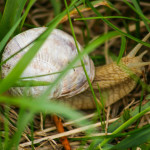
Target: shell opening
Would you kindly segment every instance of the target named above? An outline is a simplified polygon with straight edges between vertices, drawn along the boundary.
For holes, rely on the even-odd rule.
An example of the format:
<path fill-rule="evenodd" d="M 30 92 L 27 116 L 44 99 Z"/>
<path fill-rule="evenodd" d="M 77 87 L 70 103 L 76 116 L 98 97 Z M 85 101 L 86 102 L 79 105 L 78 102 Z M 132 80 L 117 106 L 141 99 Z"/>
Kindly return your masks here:
<path fill-rule="evenodd" d="M 140 43 L 136 45 L 128 55 L 128 57 L 134 57 L 142 46 L 142 44 Z M 149 33 L 142 39 L 143 43 L 144 41 L 145 43 L 150 36 L 150 33 Z"/>

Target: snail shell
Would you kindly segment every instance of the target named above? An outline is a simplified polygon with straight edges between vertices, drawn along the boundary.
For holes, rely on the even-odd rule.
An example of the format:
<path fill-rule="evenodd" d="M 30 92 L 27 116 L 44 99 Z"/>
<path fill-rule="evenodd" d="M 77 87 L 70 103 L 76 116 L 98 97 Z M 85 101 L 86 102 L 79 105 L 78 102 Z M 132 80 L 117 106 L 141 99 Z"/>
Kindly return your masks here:
<path fill-rule="evenodd" d="M 22 77 L 27 77 L 53 73 L 62 71 L 78 54 L 75 44 L 74 39 L 68 34 L 58 29 L 54 29 L 48 37 L 30 64 L 25 70 L 21 76 Z M 14 67 L 21 58 L 29 49 L 33 44 L 32 42 L 41 34 L 46 30 L 46 27 L 39 27 L 41 28 L 36 28 L 28 30 L 15 36 L 6 46 L 2 57 L 2 61 L 6 60 L 6 59 L 23 48 L 27 47 L 10 59 L 2 66 L 2 77 L 5 78 L 8 74 Z M 88 88 L 88 85 L 85 74 L 80 62 L 77 62 L 74 67 L 70 70 L 61 82 L 57 86 L 49 95 L 50 98 L 70 97 L 82 92 Z M 41 94 L 45 89 L 46 91 L 47 86 L 37 86 L 35 87 L 16 87 L 10 88 L 11 94 L 16 95 L 23 95 L 25 92 L 27 96 L 37 96 Z M 95 74 L 94 64 L 93 63 L 89 56 L 85 55 L 83 59 L 88 75 L 91 81 L 93 81 Z M 52 75 L 36 77 L 31 80 L 40 81 L 54 82 L 58 74 L 54 74 Z M 81 51 L 82 48 L 78 42 L 78 46 Z M 28 79 L 22 79 L 25 80 L 30 80 Z"/>

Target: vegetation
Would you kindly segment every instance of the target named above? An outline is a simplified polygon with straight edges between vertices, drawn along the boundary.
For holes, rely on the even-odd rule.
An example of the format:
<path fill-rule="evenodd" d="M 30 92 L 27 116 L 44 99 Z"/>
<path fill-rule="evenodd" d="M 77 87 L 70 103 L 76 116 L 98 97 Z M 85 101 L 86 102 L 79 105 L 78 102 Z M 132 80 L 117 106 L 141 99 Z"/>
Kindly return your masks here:
<path fill-rule="evenodd" d="M 62 136 L 68 136 L 72 148 L 79 149 L 90 149 L 88 150 L 100 149 L 104 150 L 109 149 L 136 149 L 139 147 L 146 150 L 150 149 L 150 103 L 149 101 L 150 97 L 149 93 L 150 89 L 149 85 L 150 71 L 150 67 L 146 68 L 143 78 L 134 91 L 118 102 L 107 108 L 101 108 L 97 102 L 97 110 L 83 112 L 75 110 L 55 101 L 48 100 L 48 93 L 58 84 L 73 65 L 85 55 L 89 54 L 96 66 L 105 64 L 112 61 L 118 61 L 138 43 L 141 43 L 149 49 L 150 43 L 140 41 L 150 31 L 149 24 L 149 12 L 150 2 L 146 2 L 137 0 L 131 0 L 131 2 L 126 0 L 120 1 L 106 1 L 98 0 L 94 1 L 86 0 L 72 0 L 68 1 L 54 0 L 5 0 L 0 0 L 0 58 L 2 57 L 3 51 L 9 40 L 22 31 L 35 27 L 42 26 L 48 26 L 47 30 L 39 37 L 34 42 L 34 44 L 26 54 L 22 58 L 5 79 L 1 79 L 0 86 L 0 149 L 34 149 L 38 148 L 43 149 L 58 149 L 62 147 L 58 139 Z M 41 94 L 38 98 L 34 98 L 25 96 L 19 97 L 15 97 L 5 94 L 13 85 L 30 86 L 33 82 L 30 83 L 20 82 L 20 76 L 28 65 L 32 60 L 45 40 L 54 28 L 59 28 L 73 35 L 74 39 L 79 41 L 83 45 L 84 49 L 58 76 L 55 82 L 48 85 L 48 89 Z M 65 119 L 64 125 L 66 130 L 63 134 L 58 134 L 50 118 L 53 113 Z M 149 61 L 150 55 L 150 50 L 144 59 Z M 91 81 L 88 82 L 92 91 Z M 45 84 L 43 83 L 33 83 L 36 84 Z M 5 63 L 2 61 L 1 66 Z M 84 131 L 84 135 L 80 132 Z M 84 68 L 84 62 L 82 64 Z"/>

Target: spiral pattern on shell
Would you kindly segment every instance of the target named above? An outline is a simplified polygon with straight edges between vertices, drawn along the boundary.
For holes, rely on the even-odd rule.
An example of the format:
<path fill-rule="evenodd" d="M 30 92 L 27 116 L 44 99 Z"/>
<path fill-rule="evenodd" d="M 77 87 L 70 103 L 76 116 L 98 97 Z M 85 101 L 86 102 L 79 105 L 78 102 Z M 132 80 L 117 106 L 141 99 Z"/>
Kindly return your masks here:
<path fill-rule="evenodd" d="M 24 71 L 21 77 L 27 77 L 53 73 L 57 72 L 61 72 L 78 54 L 75 44 L 74 39 L 68 34 L 58 29 L 54 29 L 48 37 L 28 67 Z M 37 28 L 31 29 L 19 34 L 12 39 L 6 46 L 2 58 L 2 62 L 18 51 L 23 48 L 27 47 L 7 61 L 2 67 L 2 77 L 5 78 L 8 74 L 14 67 L 21 58 L 29 49 L 32 45 L 31 42 L 33 41 L 41 34 L 46 30 L 46 27 Z M 79 60 L 75 65 L 67 74 L 55 89 L 49 95 L 50 98 L 66 97 L 70 97 L 82 92 L 88 88 L 87 80 L 83 69 Z M 36 86 L 34 87 L 16 87 L 10 88 L 10 92 L 14 95 L 22 95 L 25 93 L 29 96 L 37 96 L 41 94 L 45 89 L 46 91 L 47 86 Z M 83 59 L 87 73 L 91 81 L 93 81 L 95 74 L 94 64 L 93 63 L 89 56 L 85 55 Z M 37 81 L 41 81 L 54 82 L 58 75 L 59 74 L 50 75 L 39 77 L 34 77 L 33 80 Z M 82 50 L 82 48 L 78 42 L 79 49 Z M 30 80 L 28 79 L 21 79 L 24 80 Z M 26 45 L 31 44 L 28 46 Z"/>

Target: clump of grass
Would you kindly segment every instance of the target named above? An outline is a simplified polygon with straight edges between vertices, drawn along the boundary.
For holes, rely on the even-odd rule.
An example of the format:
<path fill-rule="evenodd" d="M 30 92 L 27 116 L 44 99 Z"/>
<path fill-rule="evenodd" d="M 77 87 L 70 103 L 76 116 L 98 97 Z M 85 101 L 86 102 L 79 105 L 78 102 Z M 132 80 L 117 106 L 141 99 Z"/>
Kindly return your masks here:
<path fill-rule="evenodd" d="M 50 128 L 51 124 L 47 116 L 50 114 L 56 114 L 68 120 L 76 120 L 74 123 L 82 127 L 72 131 L 72 134 L 78 133 L 85 130 L 86 137 L 81 134 L 78 134 L 78 138 L 71 138 L 68 140 L 72 143 L 76 141 L 80 142 L 75 146 L 82 149 L 120 149 L 135 148 L 140 147 L 145 149 L 149 149 L 150 145 L 149 141 L 150 137 L 150 127 L 148 123 L 150 108 L 149 96 L 145 99 L 144 99 L 147 88 L 149 92 L 149 86 L 145 83 L 142 90 L 139 86 L 134 92 L 138 97 L 134 98 L 134 94 L 129 96 L 130 99 L 136 98 L 130 103 L 124 99 L 124 105 L 122 102 L 120 108 L 118 103 L 105 110 L 104 106 L 102 109 L 96 103 L 97 109 L 94 115 L 88 115 L 86 118 L 81 111 L 76 111 L 60 103 L 53 101 L 47 101 L 48 94 L 58 84 L 77 61 L 82 60 L 83 56 L 90 53 L 96 62 L 106 63 L 103 56 L 103 46 L 106 41 L 110 41 L 118 36 L 121 36 L 121 44 L 113 45 L 113 43 L 109 42 L 110 46 L 112 45 L 113 52 L 108 53 L 109 58 L 115 59 L 118 64 L 127 48 L 126 44 L 130 39 L 146 46 L 150 48 L 150 43 L 143 42 L 139 39 L 139 35 L 143 35 L 143 26 L 145 32 L 149 32 L 149 20 L 142 10 L 139 1 L 133 1 L 129 3 L 128 1 L 109 3 L 111 2 L 105 2 L 104 6 L 100 6 L 101 1 L 94 1 L 74 0 L 69 4 L 65 1 L 59 1 L 56 3 L 52 0 L 45 0 L 41 2 L 22 0 L 8 0 L 3 2 L 4 11 L 0 13 L 0 57 L 2 57 L 3 50 L 9 40 L 22 31 L 31 27 L 46 25 L 48 27 L 46 31 L 34 41 L 33 45 L 30 49 L 17 64 L 5 79 L 1 79 L 0 86 L 0 99 L 1 107 L 0 112 L 2 117 L 0 119 L 1 128 L 0 135 L 0 149 L 11 149 L 18 148 L 18 146 L 26 147 L 26 146 L 34 148 L 38 147 L 42 147 L 41 142 L 46 148 L 54 144 L 44 143 L 50 139 L 59 139 L 59 135 L 50 136 L 52 131 L 54 132 L 55 127 Z M 19 80 L 21 75 L 25 69 L 32 60 L 48 36 L 54 28 L 58 27 L 64 30 L 70 29 L 71 25 L 71 32 L 76 42 L 78 38 L 82 40 L 78 42 L 84 43 L 84 50 L 74 59 L 72 61 L 63 71 L 59 73 L 58 77 L 54 83 L 37 83 L 31 80 L 30 82 L 26 83 Z M 41 85 L 43 84 L 47 85 L 50 87 L 37 98 L 31 98 L 23 96 L 16 98 L 16 97 L 1 95 L 13 86 L 32 86 Z M 38 19 L 42 20 L 42 17 L 38 14 L 34 14 L 34 12 L 38 12 L 43 13 L 43 17 L 47 15 L 47 22 L 41 23 Z M 129 15 L 122 12 L 118 6 L 122 6 L 123 3 L 123 9 L 133 12 Z M 14 115 L 16 110 L 17 117 L 13 118 L 10 113 L 13 108 Z M 105 28 L 106 24 L 108 29 L 106 34 L 103 34 L 104 32 L 101 27 Z M 48 13 L 53 15 L 53 19 L 49 21 L 48 18 Z M 67 127 L 68 124 L 73 126 L 71 121 L 63 125 Z M 131 33 L 136 30 L 137 38 Z M 89 84 L 94 96 L 94 91 L 90 82 Z M 38 118 L 41 112 L 45 117 Z M 49 8 L 53 8 L 53 11 L 49 12 Z M 11 127 L 15 127 L 12 134 Z M 86 73 L 84 66 L 84 62 L 81 63 Z M 71 17 L 76 19 L 73 23 Z M 71 133 L 66 132 L 65 135 L 70 135 Z M 62 13 L 60 7 L 64 7 Z M 43 8 L 43 12 L 41 12 L 39 8 Z M 93 134 L 99 131 L 99 135 Z M 130 29 L 133 24 L 135 28 Z M 129 105 L 124 109 L 125 104 Z M 79 31 L 79 36 L 75 34 Z M 115 108 L 118 112 L 114 113 Z M 84 30 L 79 29 L 82 26 Z M 89 77 L 86 74 L 88 82 Z M 148 1 L 146 5 L 150 5 Z M 100 47 L 102 51 L 98 50 Z M 82 118 L 80 121 L 77 119 Z M 141 23 L 143 23 L 141 28 Z"/>

